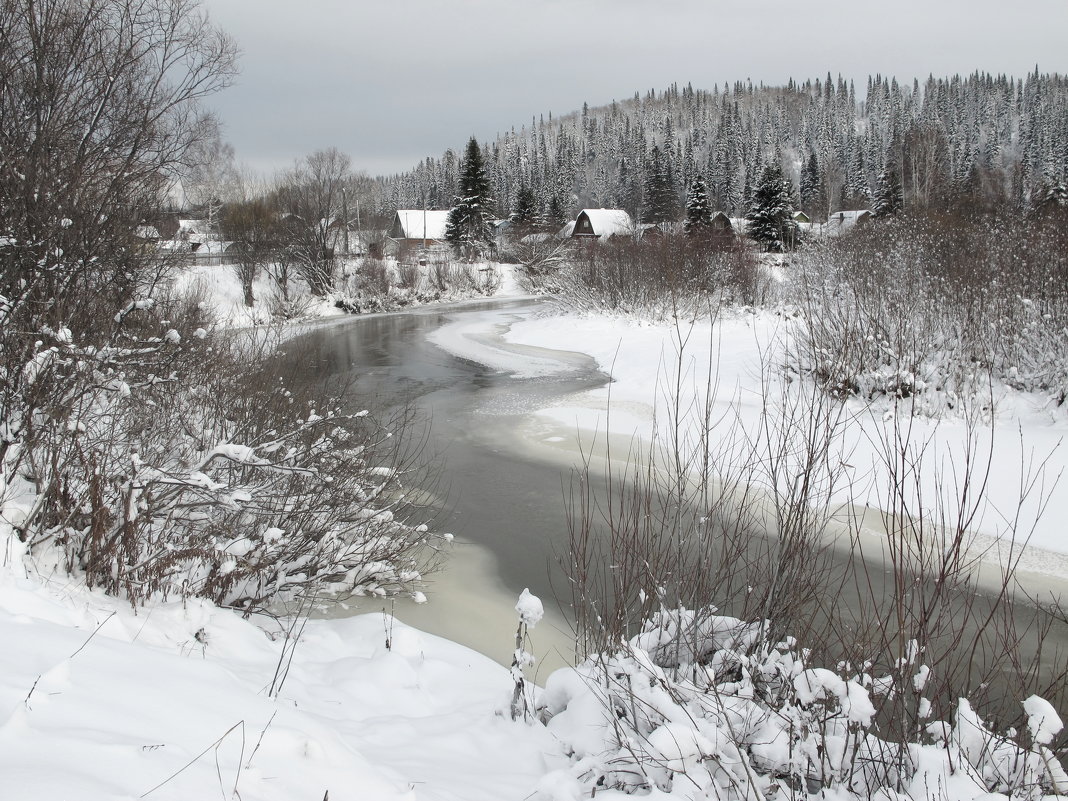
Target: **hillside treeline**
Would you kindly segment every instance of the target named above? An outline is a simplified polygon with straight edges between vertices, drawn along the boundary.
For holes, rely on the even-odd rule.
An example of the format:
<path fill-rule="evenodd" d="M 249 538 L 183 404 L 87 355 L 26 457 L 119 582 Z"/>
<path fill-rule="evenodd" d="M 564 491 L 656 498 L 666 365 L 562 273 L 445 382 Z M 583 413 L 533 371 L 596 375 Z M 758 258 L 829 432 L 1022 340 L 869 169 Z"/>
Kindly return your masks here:
<path fill-rule="evenodd" d="M 840 76 L 770 87 L 741 83 L 708 91 L 676 86 L 560 117 L 541 118 L 483 145 L 483 155 L 501 218 L 515 211 L 521 192 L 532 192 L 542 222 L 553 223 L 569 218 L 581 207 L 622 207 L 638 219 L 653 222 L 680 217 L 689 181 L 699 174 L 707 181 L 715 209 L 743 215 L 764 165 L 778 160 L 794 184 L 798 205 L 817 221 L 832 211 L 868 207 L 881 179 L 891 177 L 901 184 L 905 209 L 960 208 L 1027 210 L 1052 198 L 1063 198 L 1068 177 L 1068 77 L 1040 74 L 1037 70 L 1022 79 L 978 73 L 902 84 L 893 78 L 875 75 L 859 90 Z M 385 208 L 450 208 L 456 195 L 461 158 L 450 148 L 439 158 L 428 157 L 411 171 L 383 180 L 381 202 Z M 659 191 L 665 184 L 671 189 L 666 202 Z"/>

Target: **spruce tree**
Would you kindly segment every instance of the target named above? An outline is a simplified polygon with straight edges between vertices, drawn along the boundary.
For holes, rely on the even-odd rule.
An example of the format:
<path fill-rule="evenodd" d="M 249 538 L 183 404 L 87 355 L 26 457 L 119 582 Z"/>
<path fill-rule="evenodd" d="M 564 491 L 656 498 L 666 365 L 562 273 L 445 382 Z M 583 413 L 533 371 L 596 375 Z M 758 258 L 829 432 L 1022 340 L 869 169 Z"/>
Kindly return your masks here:
<path fill-rule="evenodd" d="M 617 190 L 615 196 L 615 206 L 628 212 L 632 219 L 637 219 L 639 210 L 641 206 L 641 186 L 637 175 L 631 170 L 627 157 L 622 157 L 619 164 L 617 183 Z"/>
<path fill-rule="evenodd" d="M 528 184 L 523 184 L 517 194 L 514 210 L 510 216 L 510 220 L 519 230 L 524 232 L 531 228 L 536 222 L 537 210 L 536 198 L 533 190 Z"/>
<path fill-rule="evenodd" d="M 814 218 L 818 216 L 821 220 L 825 215 L 825 192 L 822 175 L 820 171 L 816 154 L 813 152 L 801 171 L 800 178 L 800 205 L 802 210 Z"/>
<path fill-rule="evenodd" d="M 1049 215 L 1062 213 L 1068 209 L 1068 187 L 1065 182 L 1049 180 L 1041 191 L 1036 193 L 1036 198 L 1033 203 L 1033 213 L 1040 215 Z"/>
<path fill-rule="evenodd" d="M 491 242 L 493 237 L 491 223 L 494 202 L 490 195 L 490 184 L 485 171 L 481 150 L 476 139 L 471 137 L 462 160 L 458 194 L 447 218 L 445 240 L 457 247 L 467 249 L 472 254 Z"/>
<path fill-rule="evenodd" d="M 645 189 L 645 198 L 642 213 L 642 221 L 648 223 L 674 222 L 678 216 L 678 203 L 674 190 L 671 171 L 658 146 L 654 145 L 646 166 Z"/>
<path fill-rule="evenodd" d="M 687 196 L 685 230 L 687 235 L 694 236 L 707 235 L 711 226 L 712 212 L 707 185 L 704 178 L 699 174 L 692 179 Z"/>
<path fill-rule="evenodd" d="M 753 199 L 746 217 L 749 224 L 749 236 L 758 242 L 769 252 L 781 252 L 792 247 L 796 240 L 797 227 L 793 218 L 794 208 L 791 189 L 788 182 L 784 180 L 781 167 L 778 163 L 771 163 L 766 166 L 753 193 Z"/>
<path fill-rule="evenodd" d="M 542 223 L 545 228 L 553 230 L 559 229 L 567 220 L 568 216 L 558 195 L 553 194 L 546 205 L 542 217 Z"/>
<path fill-rule="evenodd" d="M 877 184 L 872 203 L 872 212 L 875 217 L 891 216 L 900 212 L 903 205 L 902 190 L 901 183 L 896 170 L 892 165 L 888 164 L 878 176 Z"/>

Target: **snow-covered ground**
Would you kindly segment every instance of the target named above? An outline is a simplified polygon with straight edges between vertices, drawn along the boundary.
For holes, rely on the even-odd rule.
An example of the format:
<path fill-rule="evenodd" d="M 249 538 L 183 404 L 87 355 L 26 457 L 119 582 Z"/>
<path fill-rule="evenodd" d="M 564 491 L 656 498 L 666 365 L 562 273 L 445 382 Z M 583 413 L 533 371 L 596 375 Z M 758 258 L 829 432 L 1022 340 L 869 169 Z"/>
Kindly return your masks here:
<path fill-rule="evenodd" d="M 511 722 L 508 709 L 513 684 L 508 671 L 477 653 L 376 614 L 307 623 L 295 648 L 278 622 L 242 618 L 200 602 L 163 604 L 133 613 L 127 603 L 90 592 L 64 579 L 21 575 L 10 553 L 0 570 L 0 728 L 0 797 L 6 801 L 126 799 L 318 799 L 376 801 L 427 799 L 521 799 L 528 795 L 546 769 L 544 755 L 556 753 L 549 733 L 541 727 Z"/>
<path fill-rule="evenodd" d="M 181 270 L 174 284 L 177 293 L 193 293 L 202 295 L 218 325 L 227 328 L 240 328 L 267 325 L 273 322 L 270 309 L 277 292 L 270 277 L 261 271 L 253 283 L 254 306 L 245 306 L 242 288 L 235 272 L 230 266 L 195 264 Z M 316 298 L 310 295 L 298 276 L 292 279 L 292 297 L 299 312 L 299 319 L 289 322 L 297 329 L 316 321 L 351 319 L 351 315 L 336 306 L 332 297 Z M 505 266 L 497 271 L 501 282 L 496 293 L 497 297 L 511 297 L 523 295 L 513 271 Z M 462 301 L 466 295 L 456 291 L 442 293 L 441 303 L 451 303 Z M 347 272 L 355 271 L 355 261 L 342 268 Z M 472 266 L 476 268 L 489 266 L 482 264 Z M 484 296 L 476 296 L 476 300 L 485 300 Z M 339 278 L 339 286 L 346 282 Z"/>

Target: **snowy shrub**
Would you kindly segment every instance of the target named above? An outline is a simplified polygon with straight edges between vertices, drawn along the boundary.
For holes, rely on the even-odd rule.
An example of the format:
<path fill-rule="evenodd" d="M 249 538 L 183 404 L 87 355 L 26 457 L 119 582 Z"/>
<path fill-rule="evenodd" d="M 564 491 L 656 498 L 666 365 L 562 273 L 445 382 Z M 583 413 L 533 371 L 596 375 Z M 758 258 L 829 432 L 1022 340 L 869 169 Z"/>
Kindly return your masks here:
<path fill-rule="evenodd" d="M 565 267 L 555 276 L 556 296 L 568 307 L 584 311 L 633 315 L 655 320 L 669 319 L 674 315 L 692 315 L 722 301 L 752 305 L 764 295 L 763 280 L 753 255 L 743 247 L 706 240 L 695 240 L 679 235 L 665 234 L 639 241 L 622 236 L 573 248 Z"/>
<path fill-rule="evenodd" d="M 41 352 L 35 381 L 53 380 L 63 389 L 40 406 L 35 429 L 27 439 L 18 470 L 35 484 L 40 502 L 20 533 L 32 557 L 44 559 L 55 545 L 66 569 L 92 585 L 139 603 L 155 596 L 196 596 L 249 612 L 300 593 L 390 593 L 412 590 L 436 560 L 439 537 L 432 535 L 405 497 L 405 487 L 432 474 L 409 438 L 411 419 L 379 420 L 363 409 L 346 410 L 338 398 L 289 387 L 288 375 L 261 362 L 271 342 L 180 335 L 170 328 L 164 337 L 141 338 L 142 346 L 109 352 L 81 349 L 74 343 Z M 158 306 L 154 318 L 141 326 L 162 326 Z"/>
<path fill-rule="evenodd" d="M 415 305 L 493 294 L 499 286 L 501 279 L 497 265 L 490 263 L 472 264 L 468 263 L 452 264 L 443 253 L 427 252 L 417 259 L 414 255 L 396 260 L 366 258 L 361 260 L 356 269 L 344 279 L 332 294 L 333 302 L 336 307 L 355 314 L 394 311 Z"/>
<path fill-rule="evenodd" d="M 514 687 L 510 708 L 511 719 L 515 720 L 521 718 L 527 719 L 535 705 L 533 694 L 533 686 L 527 680 L 523 671 L 534 664 L 535 658 L 525 647 L 528 643 L 529 633 L 544 617 L 544 609 L 541 600 L 525 587 L 515 607 L 519 617 L 512 663 L 510 669 Z"/>
<path fill-rule="evenodd" d="M 527 291 L 551 294 L 556 294 L 561 291 L 560 276 L 561 269 L 568 261 L 571 249 L 571 241 L 545 234 L 528 236 L 512 243 L 512 257 L 519 266 L 517 273 L 521 284 Z"/>
<path fill-rule="evenodd" d="M 1000 381 L 1017 389 L 1047 394 L 1056 406 L 1068 398 L 1068 279 L 1067 234 L 1046 221 L 1009 218 L 903 218 L 875 223 L 846 237 L 809 248 L 801 254 L 794 285 L 803 320 L 792 361 L 796 369 L 816 377 L 831 393 L 840 396 L 918 398 L 918 410 L 936 415 L 957 408 L 969 398 L 989 393 L 990 381 Z"/>
<path fill-rule="evenodd" d="M 628 643 L 551 674 L 540 698 L 539 717 L 557 738 L 570 764 L 560 772 L 595 793 L 609 788 L 629 793 L 657 791 L 695 798 L 748 799 L 794 799 L 822 791 L 843 798 L 977 798 L 992 792 L 1030 799 L 1066 791 L 1068 778 L 1049 744 L 1063 726 L 1053 707 L 1036 695 L 1023 702 L 1029 736 L 994 734 L 961 698 L 952 721 L 931 722 L 913 738 L 890 740 L 880 735 L 880 711 L 887 688 L 928 675 L 912 661 L 897 666 L 890 675 L 876 677 L 843 664 L 834 671 L 814 665 L 810 654 L 790 638 L 776 642 L 767 638 L 768 626 L 715 615 L 713 610 L 662 610 Z M 543 788 L 568 786 L 550 775 Z"/>
<path fill-rule="evenodd" d="M 580 470 L 568 501 L 570 590 L 582 665 L 549 678 L 540 712 L 572 761 L 564 775 L 543 786 L 646 792 L 667 791 L 693 798 L 797 798 L 823 791 L 845 797 L 936 798 L 952 784 L 952 798 L 1004 791 L 1036 798 L 1061 786 L 1054 746 L 1043 752 L 1025 733 L 1014 698 L 1033 693 L 1063 705 L 1067 665 L 1058 657 L 1051 667 L 1045 633 L 1063 625 L 1063 610 L 1023 609 L 1013 601 L 1013 559 L 998 584 L 977 588 L 971 528 L 982 506 L 989 463 L 972 449 L 932 486 L 924 485 L 930 440 L 910 440 L 900 428 L 916 422 L 905 414 L 889 422 L 877 444 L 879 481 L 873 512 L 838 503 L 858 486 L 840 435 L 852 423 L 846 405 L 813 381 L 780 380 L 765 374 L 762 388 L 744 400 L 760 407 L 758 423 L 742 433 L 729 413 L 720 418 L 712 403 L 719 391 L 710 367 L 708 381 L 681 356 L 689 329 L 678 325 L 676 361 L 661 378 L 668 414 L 654 423 L 653 445 L 616 455 L 606 475 Z M 978 774 L 949 735 L 974 727 L 957 702 L 965 694 L 983 711 L 986 749 L 999 748 L 998 765 L 1012 756 L 1032 766 L 1006 781 L 1007 767 L 983 778 L 992 763 L 973 748 Z M 869 563 L 864 529 L 875 523 L 882 548 Z M 1004 542 L 1015 542 L 1016 523 L 1008 509 Z M 963 418 L 971 442 L 981 416 Z M 904 320 L 908 303 L 894 300 Z"/>
<path fill-rule="evenodd" d="M 289 292 L 283 293 L 275 286 L 269 294 L 265 304 L 270 320 L 294 320 L 302 318 L 309 314 L 316 300 L 310 294 Z"/>
<path fill-rule="evenodd" d="M 402 289 L 414 291 L 418 289 L 422 279 L 421 273 L 418 263 L 410 261 L 399 261 L 397 265 L 398 286 Z"/>

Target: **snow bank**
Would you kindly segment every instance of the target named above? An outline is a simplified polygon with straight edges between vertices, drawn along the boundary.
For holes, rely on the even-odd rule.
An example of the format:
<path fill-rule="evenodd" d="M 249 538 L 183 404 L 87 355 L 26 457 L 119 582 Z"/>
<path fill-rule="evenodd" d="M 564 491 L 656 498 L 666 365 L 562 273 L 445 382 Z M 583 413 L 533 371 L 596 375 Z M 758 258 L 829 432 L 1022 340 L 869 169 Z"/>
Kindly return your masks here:
<path fill-rule="evenodd" d="M 510 373 L 519 378 L 534 378 L 562 374 L 574 369 L 577 364 L 584 364 L 585 360 L 559 349 L 551 351 L 522 345 L 511 344 L 501 339 L 501 335 L 510 326 L 521 320 L 522 316 L 514 312 L 501 310 L 482 313 L 477 315 L 465 314 L 462 319 L 452 320 L 434 331 L 427 339 L 456 357 L 483 365 L 495 371 Z"/>
<path fill-rule="evenodd" d="M 141 797 L 169 799 L 218 797 L 278 801 L 295 798 L 368 799 L 420 799 L 519 799 L 529 795 L 544 772 L 543 754 L 553 748 L 544 729 L 512 723 L 505 712 L 512 685 L 508 671 L 481 655 L 378 614 L 308 623 L 295 645 L 276 621 L 245 622 L 234 614 L 197 601 L 154 606 L 134 614 L 126 603 L 80 589 L 74 584 L 17 575 L 12 560 L 0 572 L 0 716 L 0 796 L 6 799 L 76 798 L 80 801 Z"/>
<path fill-rule="evenodd" d="M 723 441 L 742 432 L 753 438 L 758 434 L 765 396 L 774 399 L 785 391 L 781 371 L 784 344 L 789 334 L 789 320 L 769 312 L 726 314 L 714 324 L 705 321 L 690 325 L 653 324 L 624 319 L 570 315 L 527 319 L 513 324 L 504 335 L 508 344 L 588 353 L 613 380 L 609 385 L 570 398 L 552 408 L 539 410 L 538 416 L 572 440 L 575 430 L 653 438 L 655 415 L 661 427 L 670 419 L 671 398 L 676 381 L 682 392 L 682 409 L 690 408 L 713 377 L 712 441 Z M 976 548 L 995 560 L 1007 558 L 1006 524 L 1014 515 L 1028 476 L 1036 481 L 1024 504 L 1014 548 L 1029 540 L 1020 569 L 1068 580 L 1068 538 L 1064 537 L 1063 520 L 1068 519 L 1068 488 L 1056 484 L 1068 465 L 1068 417 L 1063 410 L 1047 408 L 1044 399 L 1001 387 L 993 425 L 971 433 L 962 420 L 913 418 L 908 433 L 915 448 L 924 448 L 923 492 L 930 498 L 940 479 L 951 492 L 962 478 L 958 469 L 967 453 L 981 461 L 991 458 L 991 471 L 985 483 L 986 501 L 978 518 Z M 840 501 L 880 508 L 885 500 L 886 475 L 880 455 L 883 444 L 896 436 L 893 413 L 887 405 L 870 408 L 859 401 L 850 401 L 845 411 L 849 422 L 836 441 L 837 452 L 852 481 L 834 496 Z M 1030 526 L 1045 501 L 1045 508 L 1036 525 Z"/>

